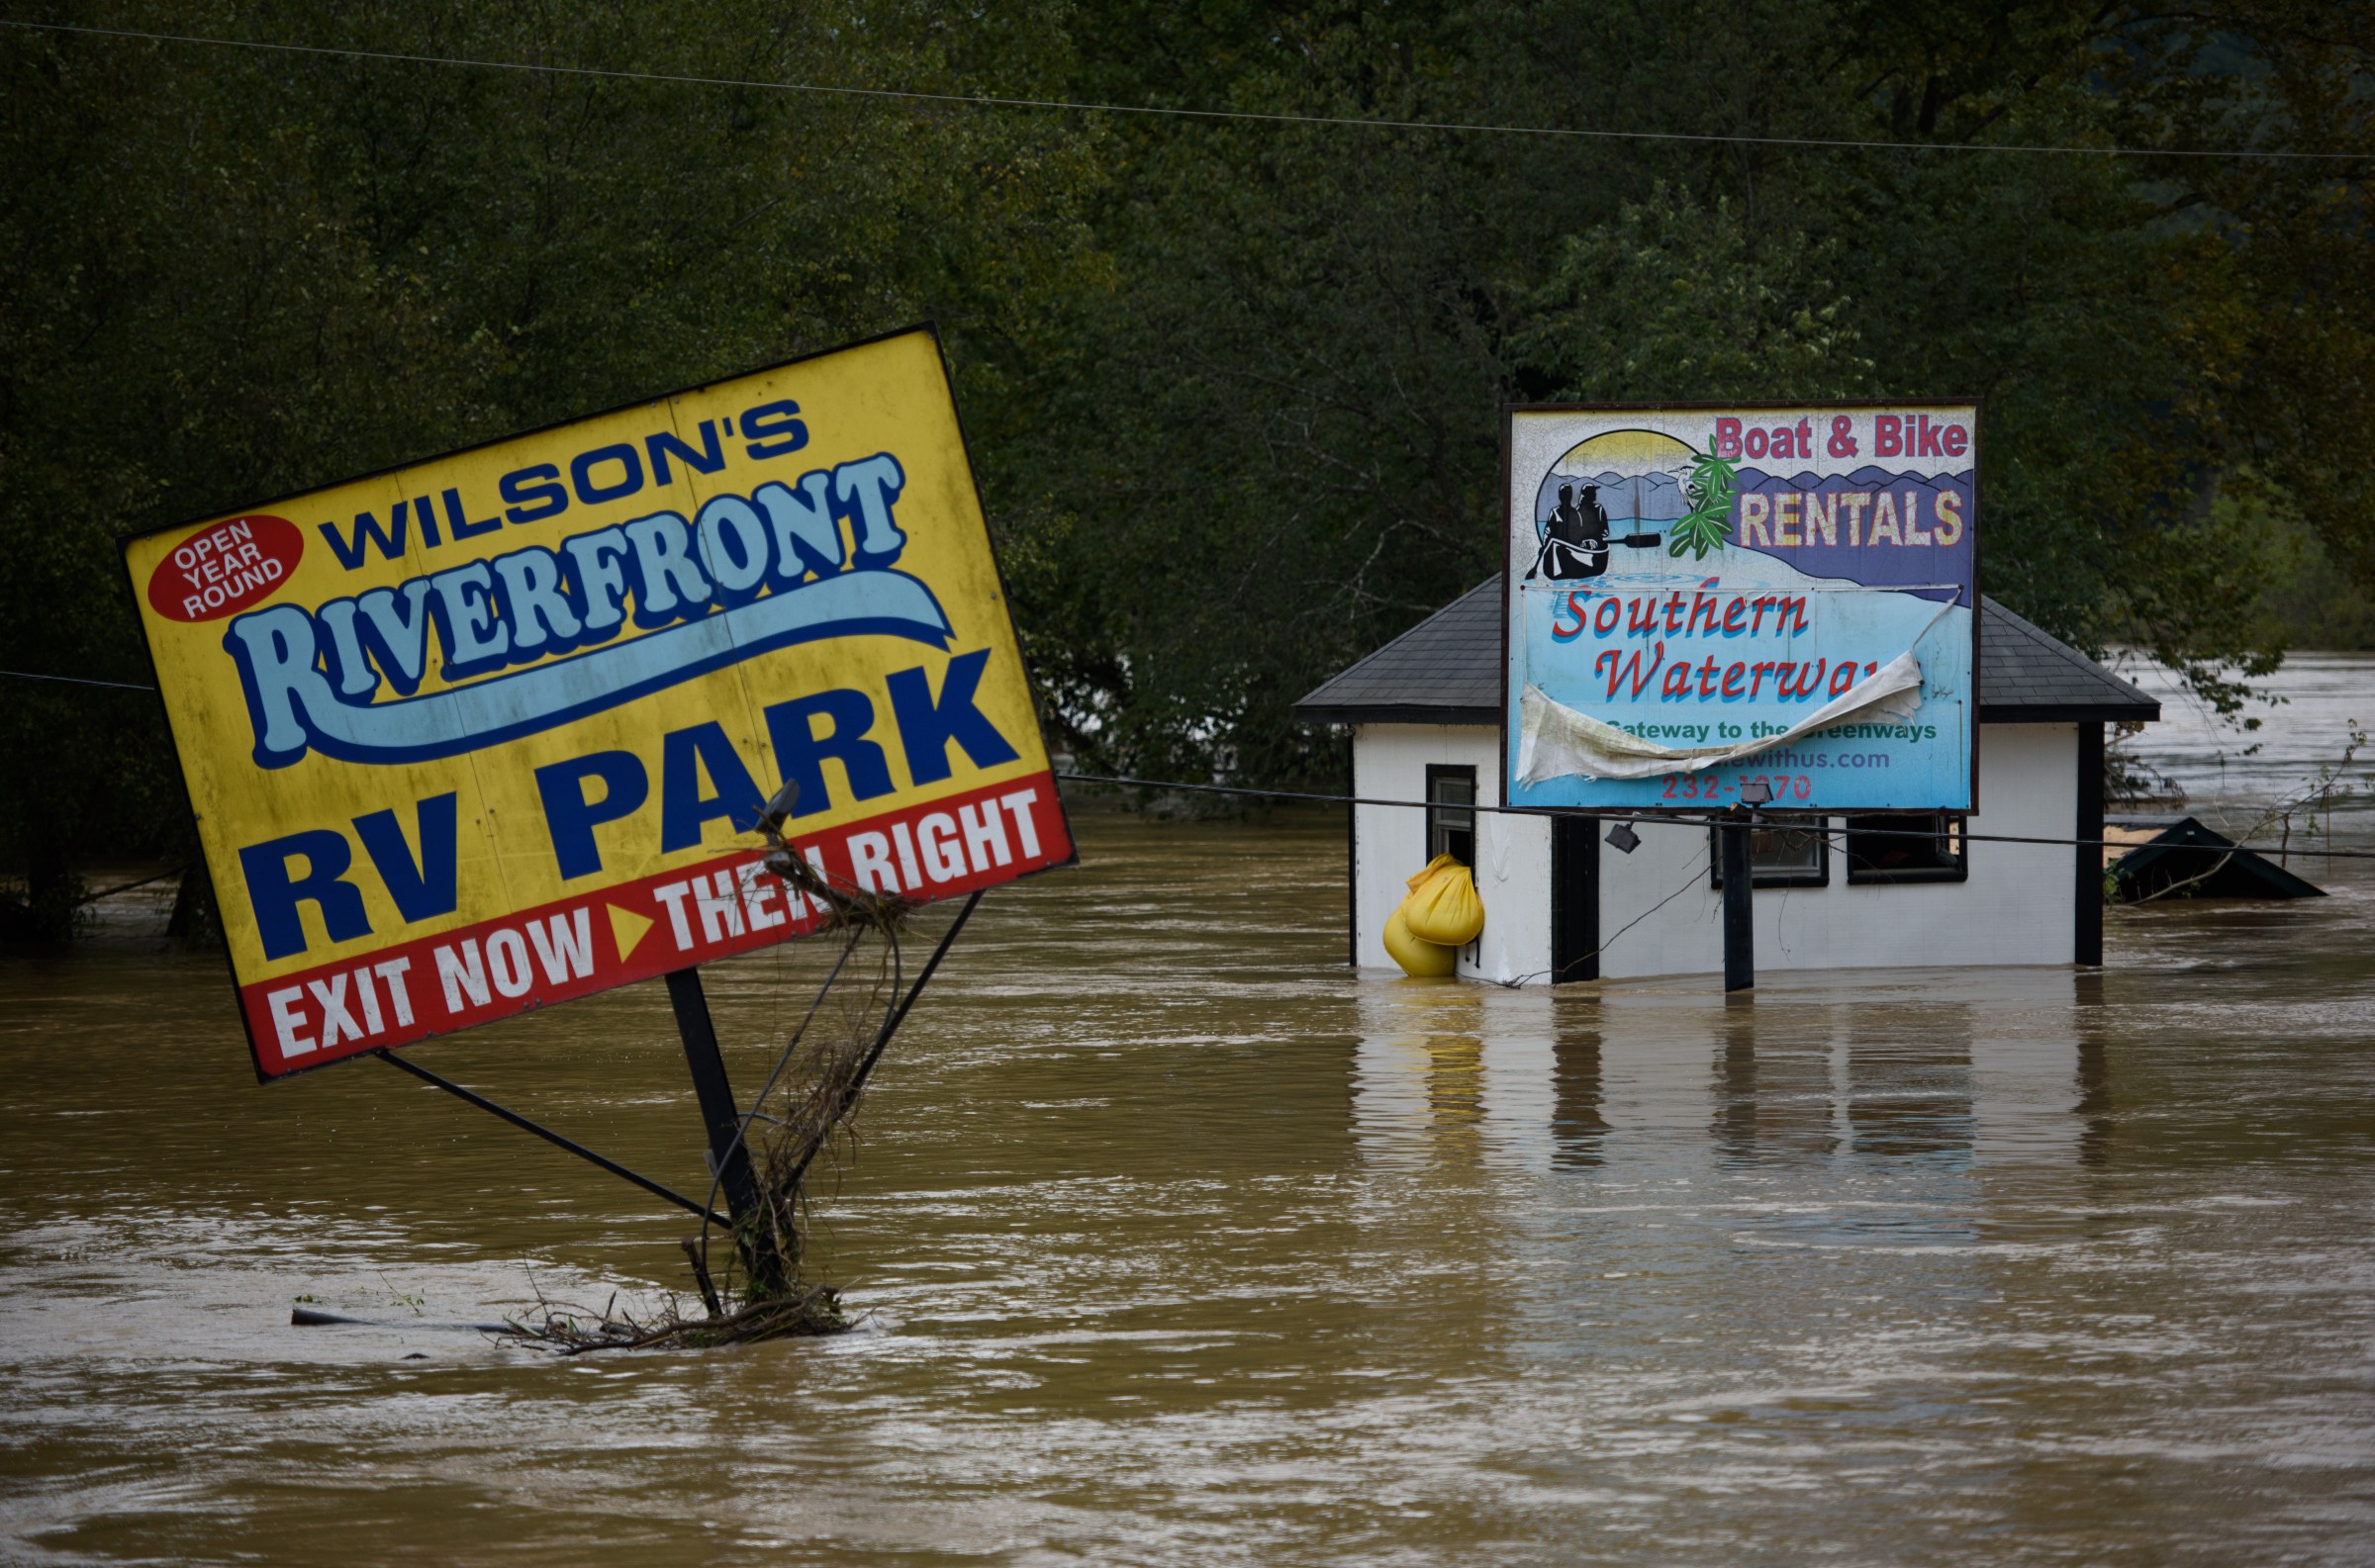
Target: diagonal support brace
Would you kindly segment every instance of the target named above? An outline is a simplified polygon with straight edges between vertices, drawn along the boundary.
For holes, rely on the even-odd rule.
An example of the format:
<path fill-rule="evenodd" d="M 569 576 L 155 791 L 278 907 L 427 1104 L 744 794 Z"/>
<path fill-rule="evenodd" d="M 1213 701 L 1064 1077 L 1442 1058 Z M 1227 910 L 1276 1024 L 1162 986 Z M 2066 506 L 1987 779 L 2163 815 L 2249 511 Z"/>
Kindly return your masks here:
<path fill-rule="evenodd" d="M 971 893 L 939 940 L 927 962 L 888 1019 L 843 1093 L 834 1115 L 823 1124 L 828 1130 L 849 1113 L 892 1039 L 984 896 L 979 889 Z M 817 1144 L 806 1149 L 792 1173 L 790 1185 L 796 1188 L 823 1145 Z"/>
<path fill-rule="evenodd" d="M 406 1072 L 638 1186 L 675 1205 L 730 1231 L 730 1222 L 706 1206 L 651 1179 L 467 1088 L 387 1050 L 371 1053 L 381 1060 Z"/>

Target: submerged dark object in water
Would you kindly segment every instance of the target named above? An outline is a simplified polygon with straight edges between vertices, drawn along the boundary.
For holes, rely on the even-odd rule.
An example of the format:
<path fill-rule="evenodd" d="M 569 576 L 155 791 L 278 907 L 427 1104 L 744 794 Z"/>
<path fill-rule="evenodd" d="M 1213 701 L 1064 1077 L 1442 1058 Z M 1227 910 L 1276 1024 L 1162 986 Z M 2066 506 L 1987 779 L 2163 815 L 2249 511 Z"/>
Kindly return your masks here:
<path fill-rule="evenodd" d="M 364 1327 L 407 1330 L 438 1330 L 471 1332 L 483 1334 L 520 1334 L 524 1332 L 517 1325 L 506 1323 L 464 1323 L 373 1320 L 334 1314 L 302 1306 L 292 1307 L 290 1322 L 292 1327 Z"/>
<path fill-rule="evenodd" d="M 2326 896 L 2324 890 L 2257 853 L 2242 849 L 2189 815 L 2175 820 L 2115 819 L 2107 823 L 2106 838 L 2133 838 L 2136 844 L 2109 865 L 2119 902 L 2132 903 L 2168 896 L 2266 898 L 2282 899 Z"/>

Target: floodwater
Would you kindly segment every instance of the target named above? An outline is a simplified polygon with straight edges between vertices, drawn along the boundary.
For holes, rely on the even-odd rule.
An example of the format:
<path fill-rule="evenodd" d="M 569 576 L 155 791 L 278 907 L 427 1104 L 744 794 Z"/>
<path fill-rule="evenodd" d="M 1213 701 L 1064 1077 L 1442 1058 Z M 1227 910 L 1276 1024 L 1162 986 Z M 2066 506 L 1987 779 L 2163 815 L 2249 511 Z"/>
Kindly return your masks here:
<path fill-rule="evenodd" d="M 2295 653 L 2232 721 L 2222 721 L 2165 671 L 2141 660 L 2121 672 L 2163 702 L 2163 719 L 2127 744 L 2129 751 L 2185 791 L 2183 808 L 2217 829 L 2257 843 L 2286 844 L 2311 858 L 2293 863 L 2315 878 L 2327 870 L 2315 855 L 2330 825 L 2332 846 L 2375 847 L 2375 750 L 2359 739 L 2375 729 L 2375 654 Z"/>
<path fill-rule="evenodd" d="M 886 1062 L 857 1160 L 822 1204 L 822 1268 L 867 1320 L 829 1341 L 558 1360 L 449 1328 L 550 1297 L 646 1302 L 683 1282 L 681 1214 L 374 1061 L 254 1087 L 221 968 L 124 930 L 61 958 L 0 962 L 0 1559 L 11 1562 L 1991 1564 L 2363 1563 L 2375 1558 L 2375 875 L 2336 859 L 2325 901 L 2168 904 L 2113 916 L 2107 969 L 1788 975 L 1728 1004 L 1700 980 L 1522 991 L 1351 975 L 1343 966 L 1340 821 L 1216 825 L 1084 816 L 1085 867 L 991 895 Z M 692 1101 L 657 984 L 418 1048 L 416 1057 L 679 1186 L 705 1186 Z M 813 958 L 780 951 L 715 968 L 709 983 L 739 1084 L 755 1083 Z M 392 1328 L 291 1329 L 290 1306 L 307 1299 Z"/>

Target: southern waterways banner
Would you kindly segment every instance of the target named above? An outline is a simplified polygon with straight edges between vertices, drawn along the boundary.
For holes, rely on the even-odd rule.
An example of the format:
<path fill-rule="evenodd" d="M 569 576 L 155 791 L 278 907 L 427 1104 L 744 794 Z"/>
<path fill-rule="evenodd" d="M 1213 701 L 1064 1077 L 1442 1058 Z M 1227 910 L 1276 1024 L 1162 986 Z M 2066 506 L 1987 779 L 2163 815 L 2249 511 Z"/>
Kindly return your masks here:
<path fill-rule="evenodd" d="M 560 1001 L 813 930 L 824 912 L 759 868 L 758 814 L 783 784 L 797 786 L 786 838 L 837 884 L 923 900 L 968 892 L 1074 858 L 934 336 L 921 328 L 541 431 L 131 540 L 125 550 L 212 873 L 259 1075 L 270 1077 Z"/>
<path fill-rule="evenodd" d="M 1973 806 L 1977 651 L 1976 408 L 1968 405 L 1742 408 L 1524 408 L 1510 411 L 1504 799 L 1512 804 L 1649 811 L 1730 805 L 1751 783 L 1765 785 L 1775 809 L 1966 810 Z"/>

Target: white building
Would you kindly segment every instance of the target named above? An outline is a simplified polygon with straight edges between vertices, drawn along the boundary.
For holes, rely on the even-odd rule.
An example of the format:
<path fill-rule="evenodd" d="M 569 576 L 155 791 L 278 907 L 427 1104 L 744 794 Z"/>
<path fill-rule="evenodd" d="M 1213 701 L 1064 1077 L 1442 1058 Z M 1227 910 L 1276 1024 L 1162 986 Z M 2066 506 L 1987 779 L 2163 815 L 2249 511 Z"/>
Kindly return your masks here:
<path fill-rule="evenodd" d="M 1461 975 L 1529 983 L 1720 971 L 1721 906 L 1708 826 L 1613 816 L 1503 814 L 1462 808 L 1499 803 L 1502 607 L 1498 579 L 1486 583 L 1331 680 L 1296 705 L 1297 718 L 1352 729 L 1354 795 L 1438 802 L 1424 810 L 1379 803 L 1352 809 L 1352 963 L 1391 970 L 1380 935 L 1412 873 L 1446 849 L 1472 865 L 1487 918 L 1481 937 L 1459 953 Z M 2104 725 L 2159 717 L 2157 701 L 1990 600 L 1981 624 L 1978 811 L 1937 817 L 1828 815 L 1819 834 L 1778 828 L 1758 834 L 1754 939 L 1758 969 L 1964 965 L 2093 965 L 2101 962 L 2102 851 L 2065 842 L 2101 838 Z M 1964 842 L 1967 833 L 2056 839 L 2059 845 Z M 1640 837 L 1629 855 L 1603 841 L 1621 820 Z M 1869 829 L 1936 827 L 1939 838 L 1886 837 Z"/>

